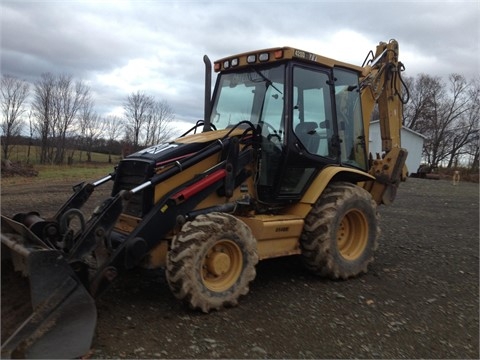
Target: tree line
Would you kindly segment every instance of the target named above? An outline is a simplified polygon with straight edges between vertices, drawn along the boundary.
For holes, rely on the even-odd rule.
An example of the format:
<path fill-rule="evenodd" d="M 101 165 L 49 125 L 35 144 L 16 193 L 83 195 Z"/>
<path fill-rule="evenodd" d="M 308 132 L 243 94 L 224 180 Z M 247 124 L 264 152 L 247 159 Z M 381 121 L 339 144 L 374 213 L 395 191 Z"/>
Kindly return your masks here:
<path fill-rule="evenodd" d="M 123 116 L 102 116 L 98 114 L 90 87 L 83 80 L 75 80 L 72 75 L 44 73 L 31 85 L 19 78 L 6 74 L 2 76 L 0 88 L 2 120 L 1 124 L 2 136 L 2 158 L 9 159 L 13 148 L 27 128 L 29 144 L 37 144 L 40 148 L 38 161 L 42 164 L 62 164 L 71 162 L 75 151 L 82 148 L 86 153 L 86 161 L 91 161 L 91 154 L 94 149 L 104 148 L 108 154 L 117 153 L 119 143 L 130 152 L 164 141 L 171 137 L 173 130 L 170 125 L 174 118 L 174 111 L 165 100 L 158 100 L 151 96 L 139 91 L 126 96 L 123 105 Z"/>
<path fill-rule="evenodd" d="M 2 75 L 1 85 L 2 137 L 2 157 L 8 159 L 15 139 L 25 127 L 29 129 L 29 138 L 40 145 L 40 163 L 62 164 L 72 158 L 75 149 L 85 149 L 88 162 L 91 158 L 92 149 L 100 143 L 107 148 L 109 153 L 118 152 L 118 143 L 132 151 L 164 141 L 171 137 L 172 133 L 171 123 L 174 118 L 173 111 L 167 102 L 138 91 L 127 95 L 123 104 L 123 116 L 112 116 L 102 117 L 94 110 L 94 102 L 90 88 L 82 80 L 74 80 L 71 75 L 54 75 L 46 72 L 34 83 L 32 89 L 25 81 L 9 75 Z M 454 167 L 467 158 L 469 166 L 474 169 L 478 169 L 479 159 L 479 140 L 480 82 L 478 78 L 468 81 L 463 75 L 451 74 L 446 81 L 439 77 L 423 74 L 405 79 L 409 93 L 410 100 L 404 107 L 403 125 L 425 136 L 423 156 L 430 167 L 443 166 L 449 168 Z"/>
<path fill-rule="evenodd" d="M 478 78 L 468 81 L 464 76 L 457 74 L 451 74 L 446 81 L 439 77 L 421 74 L 414 78 L 407 78 L 406 83 L 409 90 L 410 100 L 404 107 L 404 126 L 409 128 L 425 136 L 423 154 L 426 164 L 432 168 L 440 167 L 452 168 L 462 165 L 478 171 L 479 165 L 479 141 L 480 137 L 479 130 L 480 106 L 480 82 Z"/>

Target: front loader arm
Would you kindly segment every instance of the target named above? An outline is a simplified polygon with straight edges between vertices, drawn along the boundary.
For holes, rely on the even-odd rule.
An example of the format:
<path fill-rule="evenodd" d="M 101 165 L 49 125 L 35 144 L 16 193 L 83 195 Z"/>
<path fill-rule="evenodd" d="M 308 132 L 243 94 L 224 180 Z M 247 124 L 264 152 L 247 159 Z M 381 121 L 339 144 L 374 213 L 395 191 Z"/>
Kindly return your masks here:
<path fill-rule="evenodd" d="M 69 200 L 64 203 L 62 207 L 58 210 L 54 217 L 57 222 L 61 222 L 63 217 L 69 210 L 74 209 L 80 209 L 88 200 L 90 196 L 93 192 L 95 188 L 113 179 L 116 174 L 113 173 L 95 182 L 91 183 L 82 183 L 78 184 L 73 187 L 74 193 Z"/>
<path fill-rule="evenodd" d="M 144 216 L 135 229 L 122 239 L 120 244 L 111 255 L 103 262 L 90 283 L 90 291 L 93 296 L 98 296 L 120 272 L 133 268 L 141 262 L 151 249 L 158 245 L 160 239 L 165 238 L 166 235 L 184 222 L 200 214 L 217 211 L 226 212 L 233 212 L 237 205 L 234 200 L 228 200 L 230 188 L 237 186 L 252 174 L 244 169 L 253 160 L 253 150 L 248 146 L 239 152 L 237 139 L 233 138 L 214 143 L 208 151 L 204 151 L 190 159 L 185 160 L 181 165 L 155 176 L 148 182 L 137 187 L 124 195 L 126 199 L 131 196 L 139 189 L 158 184 L 188 167 L 196 164 L 212 154 L 224 150 L 238 155 L 235 159 L 235 164 L 231 164 L 230 156 L 213 167 L 171 190 L 160 199 L 150 211 Z M 225 197 L 225 202 L 208 208 L 197 209 L 197 205 L 214 192 Z"/>
<path fill-rule="evenodd" d="M 17 330 L 11 337 L 2 343 L 2 357 L 13 357 L 72 358 L 81 356 L 88 351 L 94 332 L 96 320 L 95 298 L 121 273 L 138 265 L 158 243 L 183 222 L 200 214 L 214 211 L 233 212 L 238 204 L 231 196 L 231 191 L 252 174 L 246 169 L 252 161 L 255 152 L 247 141 L 240 151 L 236 137 L 226 137 L 213 141 L 201 150 L 176 161 L 170 167 L 131 189 L 123 189 L 104 201 L 65 246 L 67 231 L 61 224 L 75 214 L 83 219 L 80 209 L 95 187 L 111 179 L 115 175 L 110 175 L 92 184 L 82 184 L 76 187 L 74 195 L 62 206 L 55 217 L 48 221 L 41 218 L 38 213 L 21 214 L 16 220 L 2 217 L 2 244 L 11 250 L 13 259 L 19 259 L 26 275 L 30 277 L 33 313 Z M 115 226 L 133 196 L 145 189 L 160 186 L 165 183 L 175 184 L 174 188 L 169 189 L 142 218 L 136 227 L 128 234 L 116 232 Z M 214 166 L 176 182 L 170 181 L 178 174 L 218 155 L 221 160 Z M 198 206 L 204 199 L 216 192 L 216 196 L 225 200 L 211 207 Z"/>

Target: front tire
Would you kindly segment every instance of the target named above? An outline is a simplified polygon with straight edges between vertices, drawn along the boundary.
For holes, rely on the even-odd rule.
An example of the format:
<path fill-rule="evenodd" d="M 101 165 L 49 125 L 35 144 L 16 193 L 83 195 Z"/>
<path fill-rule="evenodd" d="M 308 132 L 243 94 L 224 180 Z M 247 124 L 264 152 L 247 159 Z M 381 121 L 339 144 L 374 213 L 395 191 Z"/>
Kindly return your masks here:
<path fill-rule="evenodd" d="M 306 268 L 315 274 L 333 279 L 346 279 L 367 272 L 368 265 L 373 261 L 374 251 L 376 250 L 379 232 L 378 219 L 375 202 L 366 190 L 354 184 L 345 182 L 330 183 L 307 217 L 301 239 L 303 261 Z"/>
<path fill-rule="evenodd" d="M 200 215 L 192 221 L 184 224 L 181 230 L 174 238 L 168 253 L 166 274 L 168 283 L 174 296 L 185 302 L 193 309 L 199 309 L 206 313 L 212 310 L 218 310 L 223 307 L 236 306 L 241 295 L 246 295 L 249 290 L 249 284 L 256 276 L 255 266 L 258 262 L 256 247 L 256 241 L 247 225 L 233 216 L 222 213 L 212 213 L 204 215 Z"/>

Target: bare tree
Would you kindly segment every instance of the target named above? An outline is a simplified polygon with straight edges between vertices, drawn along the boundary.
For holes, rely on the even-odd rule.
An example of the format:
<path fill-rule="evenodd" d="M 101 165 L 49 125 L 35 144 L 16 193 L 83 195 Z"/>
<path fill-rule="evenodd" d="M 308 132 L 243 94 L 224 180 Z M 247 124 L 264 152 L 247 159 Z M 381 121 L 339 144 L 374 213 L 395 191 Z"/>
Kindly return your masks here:
<path fill-rule="evenodd" d="M 467 145 L 472 141 L 478 129 L 478 101 L 479 95 L 478 82 L 467 82 L 463 76 L 456 74 L 450 74 L 447 85 L 438 77 L 422 74 L 414 81 L 409 79 L 411 101 L 405 106 L 405 125 L 410 128 L 423 134 L 427 137 L 424 143 L 424 153 L 430 165 L 437 166 L 441 163 L 446 163 L 448 167 L 452 167 L 458 157 L 465 153 Z"/>
<path fill-rule="evenodd" d="M 459 97 L 458 102 L 458 116 L 455 127 L 447 136 L 449 138 L 448 155 L 448 160 L 447 167 L 450 168 L 456 164 L 458 158 L 469 153 L 469 144 L 475 141 L 478 134 L 480 107 L 480 87 L 478 81 L 473 81 L 468 83 L 461 75 L 451 79 L 454 90 L 454 94 Z"/>
<path fill-rule="evenodd" d="M 40 163 L 44 164 L 52 161 L 51 146 L 51 131 L 53 128 L 53 101 L 55 86 L 55 77 L 50 73 L 44 73 L 34 85 L 34 98 L 32 104 L 32 108 L 35 114 L 35 122 L 34 127 L 40 138 L 41 145 L 40 154 Z"/>
<path fill-rule="evenodd" d="M 93 111 L 93 102 L 84 107 L 81 116 L 80 121 L 84 130 L 84 146 L 86 150 L 87 158 L 87 163 L 92 161 L 91 155 L 93 146 L 95 142 L 99 139 L 102 134 L 104 130 L 105 124 L 99 115 Z"/>
<path fill-rule="evenodd" d="M 428 127 L 428 123 L 427 119 L 431 117 L 432 98 L 435 97 L 434 92 L 442 88 L 441 78 L 437 77 L 432 77 L 426 74 L 420 74 L 416 79 L 412 78 L 406 78 L 405 81 L 410 93 L 410 98 L 408 103 L 404 107 L 404 125 L 413 130 L 421 132 L 425 130 L 424 128 Z"/>
<path fill-rule="evenodd" d="M 41 140 L 41 147 L 40 162 L 43 164 L 48 162 L 60 164 L 64 162 L 67 143 L 67 138 L 71 135 L 69 132 L 74 130 L 73 123 L 78 117 L 80 111 L 85 104 L 91 101 L 89 87 L 81 81 L 74 81 L 71 75 L 63 75 L 55 76 L 50 73 L 44 73 L 34 86 L 34 98 L 32 104 L 36 119 L 35 124 L 36 131 L 39 135 Z"/>
<path fill-rule="evenodd" d="M 28 113 L 29 136 L 29 137 L 27 153 L 27 164 L 30 163 L 31 146 L 33 145 L 33 139 L 35 131 L 34 130 L 34 122 L 33 117 L 34 119 L 33 111 L 31 108 Z"/>
<path fill-rule="evenodd" d="M 168 103 L 164 100 L 160 101 L 155 101 L 153 105 L 152 110 L 148 118 L 146 125 L 146 136 L 145 145 L 149 146 L 161 143 L 171 138 L 173 133 L 172 129 L 170 125 L 174 118 L 174 114 L 172 109 Z"/>
<path fill-rule="evenodd" d="M 26 82 L 11 75 L 2 75 L 1 85 L 0 88 L 1 97 L 2 120 L 1 127 L 3 135 L 2 142 L 2 150 L 4 159 L 8 159 L 11 151 L 11 142 L 12 138 L 20 134 L 22 125 L 21 116 L 26 110 L 24 107 L 24 103 L 29 95 L 29 86 Z"/>
<path fill-rule="evenodd" d="M 120 118 L 116 116 L 109 116 L 104 119 L 104 125 L 103 129 L 107 139 L 109 158 L 109 163 L 113 162 L 112 161 L 111 155 L 113 151 L 113 143 L 117 140 L 119 136 L 123 131 L 124 125 Z"/>
<path fill-rule="evenodd" d="M 472 142 L 467 145 L 467 152 L 470 158 L 469 165 L 471 170 L 474 171 L 478 172 L 479 171 L 480 159 L 480 131 L 477 131 L 473 138 Z"/>
<path fill-rule="evenodd" d="M 151 114 L 154 101 L 153 97 L 147 95 L 139 91 L 133 93 L 128 96 L 124 105 L 124 112 L 126 120 L 125 127 L 126 133 L 131 137 L 130 141 L 134 150 L 137 150 L 141 142 L 142 133 L 143 129 Z"/>
<path fill-rule="evenodd" d="M 54 114 L 54 124 L 56 136 L 56 152 L 54 161 L 56 164 L 60 164 L 64 162 L 68 131 L 70 130 L 74 121 L 78 116 L 80 111 L 87 103 L 91 101 L 89 94 L 90 90 L 82 81 L 77 81 L 74 83 L 71 75 L 61 75 L 57 78 L 55 95 L 53 100 Z"/>

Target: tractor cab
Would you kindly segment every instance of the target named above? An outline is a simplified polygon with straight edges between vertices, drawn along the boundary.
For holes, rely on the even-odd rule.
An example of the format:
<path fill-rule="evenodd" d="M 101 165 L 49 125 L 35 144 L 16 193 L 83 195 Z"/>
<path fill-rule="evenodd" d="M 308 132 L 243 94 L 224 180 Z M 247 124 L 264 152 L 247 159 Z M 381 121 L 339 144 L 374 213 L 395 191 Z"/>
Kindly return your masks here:
<path fill-rule="evenodd" d="M 311 54 L 288 48 L 280 48 L 257 53 L 251 53 L 223 59 L 215 63 L 215 70 L 220 72 L 216 84 L 211 105 L 211 113 L 208 125 L 218 130 L 235 126 L 243 121 L 250 122 L 261 136 L 260 153 L 257 169 L 256 183 L 259 200 L 268 203 L 286 203 L 298 201 L 309 187 L 313 180 L 324 167 L 332 164 L 350 166 L 367 172 L 367 162 L 364 127 L 360 98 L 358 69 L 351 69 L 326 63 L 322 64 Z"/>

